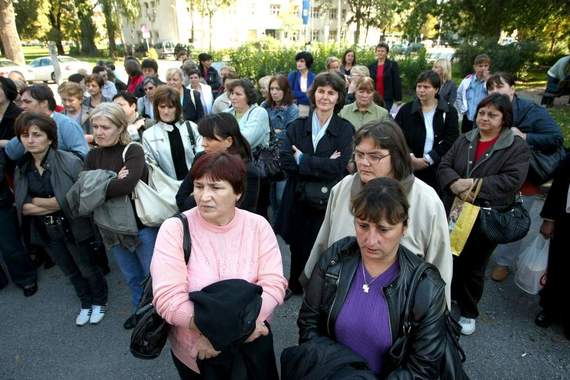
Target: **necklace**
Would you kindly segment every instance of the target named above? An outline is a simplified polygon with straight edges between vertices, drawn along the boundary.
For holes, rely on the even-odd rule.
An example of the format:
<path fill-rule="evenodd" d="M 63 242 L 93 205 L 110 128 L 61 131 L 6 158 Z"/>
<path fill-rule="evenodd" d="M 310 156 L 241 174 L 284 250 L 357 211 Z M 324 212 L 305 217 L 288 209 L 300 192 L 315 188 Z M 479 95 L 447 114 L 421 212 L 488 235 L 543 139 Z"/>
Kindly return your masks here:
<path fill-rule="evenodd" d="M 365 269 L 364 264 L 363 262 L 362 265 L 362 271 L 364 284 L 362 286 L 363 291 L 368 294 L 370 290 L 370 285 L 372 285 L 380 276 L 375 277 L 369 282 L 367 282 L 367 278 Z"/>

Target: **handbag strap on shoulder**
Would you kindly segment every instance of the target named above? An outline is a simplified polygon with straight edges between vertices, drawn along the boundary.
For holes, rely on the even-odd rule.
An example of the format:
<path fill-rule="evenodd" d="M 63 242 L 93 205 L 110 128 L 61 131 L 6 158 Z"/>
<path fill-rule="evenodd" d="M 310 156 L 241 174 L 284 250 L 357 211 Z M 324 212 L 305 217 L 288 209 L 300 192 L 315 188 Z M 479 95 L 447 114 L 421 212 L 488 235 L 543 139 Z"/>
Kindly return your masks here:
<path fill-rule="evenodd" d="M 175 216 L 181 221 L 183 228 L 183 245 L 184 257 L 186 265 L 188 264 L 190 258 L 191 250 L 191 237 L 189 229 L 189 224 L 186 216 L 184 213 L 180 213 Z"/>
<path fill-rule="evenodd" d="M 122 155 L 122 159 L 124 164 L 125 162 L 126 154 L 130 146 L 135 145 L 139 145 L 142 149 L 142 145 L 136 142 L 131 142 L 127 144 L 123 150 Z"/>

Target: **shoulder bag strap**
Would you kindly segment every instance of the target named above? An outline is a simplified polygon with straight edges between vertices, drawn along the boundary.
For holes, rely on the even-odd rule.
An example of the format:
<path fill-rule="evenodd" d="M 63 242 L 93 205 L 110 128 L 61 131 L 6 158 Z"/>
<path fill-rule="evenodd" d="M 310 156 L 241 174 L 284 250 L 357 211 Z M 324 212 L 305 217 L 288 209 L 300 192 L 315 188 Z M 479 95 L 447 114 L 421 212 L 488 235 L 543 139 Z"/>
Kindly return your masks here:
<path fill-rule="evenodd" d="M 183 228 L 183 246 L 185 263 L 188 264 L 190 258 L 191 250 L 191 237 L 189 229 L 189 224 L 186 216 L 184 213 L 180 213 L 175 216 L 181 221 Z"/>
<path fill-rule="evenodd" d="M 125 163 L 125 159 L 128 148 L 132 145 L 141 145 L 136 142 L 130 142 L 130 143 L 126 145 L 122 153 L 122 157 L 123 163 Z"/>
<path fill-rule="evenodd" d="M 191 123 L 188 121 L 185 122 L 191 144 L 191 148 L 193 152 L 194 156 L 196 153 L 196 141 Z"/>

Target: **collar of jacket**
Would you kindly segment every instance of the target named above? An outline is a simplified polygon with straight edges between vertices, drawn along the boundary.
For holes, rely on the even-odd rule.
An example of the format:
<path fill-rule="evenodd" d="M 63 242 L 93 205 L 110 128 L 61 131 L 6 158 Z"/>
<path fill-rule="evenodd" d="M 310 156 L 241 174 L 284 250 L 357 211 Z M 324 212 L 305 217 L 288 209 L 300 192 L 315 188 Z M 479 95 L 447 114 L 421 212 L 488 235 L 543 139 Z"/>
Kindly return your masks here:
<path fill-rule="evenodd" d="M 331 134 L 333 136 L 339 136 L 339 130 L 341 126 L 340 119 L 334 111 L 326 131 L 327 134 Z M 314 111 L 311 110 L 308 116 L 303 121 L 305 127 L 305 131 L 307 135 L 312 135 L 312 118 Z"/>
<path fill-rule="evenodd" d="M 510 129 L 511 128 L 502 128 L 497 141 L 492 147 L 490 151 L 491 152 L 498 150 L 507 148 L 513 144 L 514 139 L 514 135 Z M 474 149 L 473 143 L 478 143 L 480 138 L 479 132 L 479 128 L 475 128 L 465 134 L 465 138 L 469 141 Z"/>
<path fill-rule="evenodd" d="M 415 178 L 414 174 L 410 174 L 410 175 L 400 181 L 399 181 L 403 188 L 405 194 L 408 196 L 412 188 Z M 354 196 L 362 189 L 363 185 L 358 173 L 353 175 L 353 181 L 351 187 L 351 198 Z"/>
<path fill-rule="evenodd" d="M 416 96 L 412 102 L 411 113 L 421 113 L 422 111 L 421 103 L 417 97 Z M 436 108 L 436 112 L 439 110 L 445 113 L 449 112 L 449 105 L 445 101 L 435 98 L 438 100 Z"/>
<path fill-rule="evenodd" d="M 174 131 L 173 130 L 175 124 L 179 129 L 182 123 L 181 121 L 177 121 L 174 125 L 169 123 L 166 123 L 161 121 L 156 123 L 156 125 L 168 132 Z"/>

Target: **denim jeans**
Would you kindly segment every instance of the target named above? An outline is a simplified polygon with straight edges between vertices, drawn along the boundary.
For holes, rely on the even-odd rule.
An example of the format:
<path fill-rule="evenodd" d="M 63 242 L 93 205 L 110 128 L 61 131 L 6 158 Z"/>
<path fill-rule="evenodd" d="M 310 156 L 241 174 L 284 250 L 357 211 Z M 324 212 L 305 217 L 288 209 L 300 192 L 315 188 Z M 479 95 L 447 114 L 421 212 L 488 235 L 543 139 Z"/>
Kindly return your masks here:
<path fill-rule="evenodd" d="M 135 308 L 138 304 L 143 292 L 142 283 L 149 273 L 151 260 L 153 254 L 155 241 L 158 233 L 158 228 L 145 227 L 139 230 L 138 235 L 140 242 L 134 253 L 119 245 L 112 247 L 111 252 L 115 259 L 131 291 L 131 302 Z"/>
<path fill-rule="evenodd" d="M 76 244 L 69 241 L 57 240 L 48 240 L 46 249 L 51 258 L 68 278 L 72 284 L 79 299 L 80 299 L 82 308 L 91 308 L 92 305 L 107 305 L 108 290 L 106 281 L 103 274 L 97 265 L 93 256 L 88 242 L 84 242 Z"/>
<path fill-rule="evenodd" d="M 0 249 L 8 270 L 13 282 L 20 287 L 33 284 L 37 281 L 37 273 L 27 252 L 22 243 L 15 210 L 13 207 L 2 207 L 0 210 Z"/>

